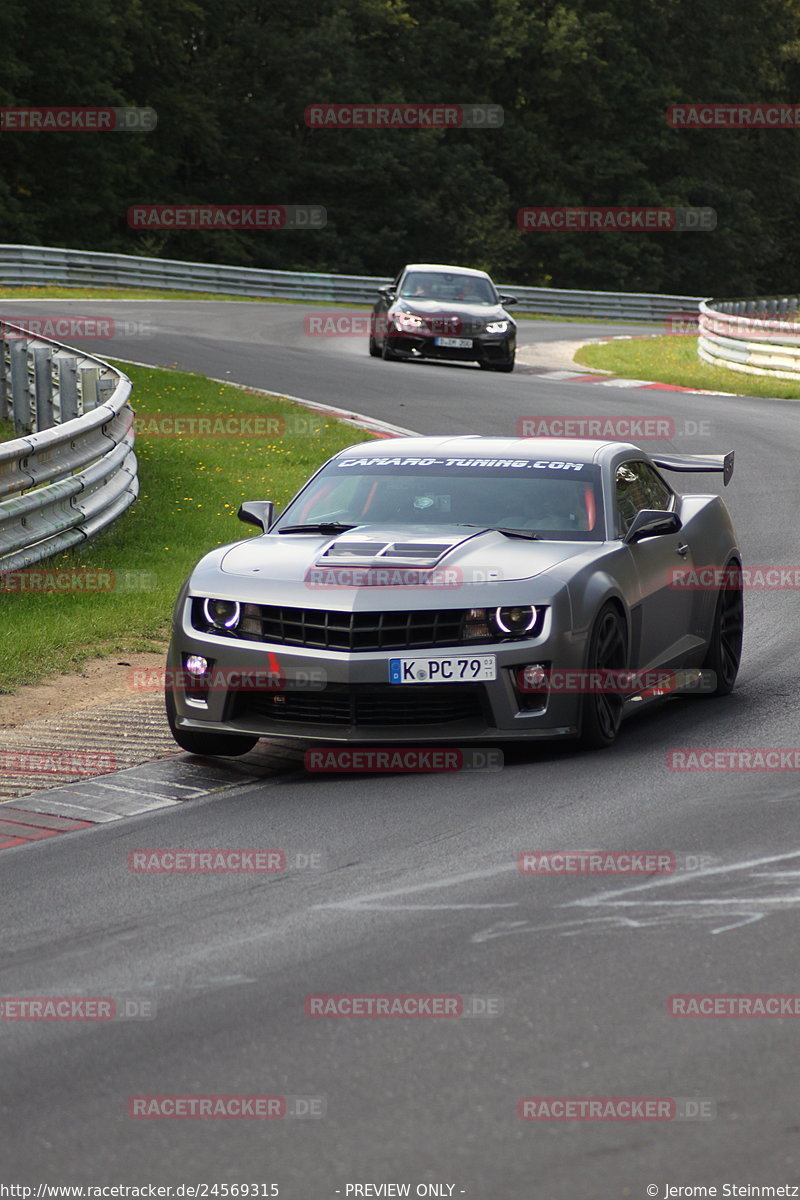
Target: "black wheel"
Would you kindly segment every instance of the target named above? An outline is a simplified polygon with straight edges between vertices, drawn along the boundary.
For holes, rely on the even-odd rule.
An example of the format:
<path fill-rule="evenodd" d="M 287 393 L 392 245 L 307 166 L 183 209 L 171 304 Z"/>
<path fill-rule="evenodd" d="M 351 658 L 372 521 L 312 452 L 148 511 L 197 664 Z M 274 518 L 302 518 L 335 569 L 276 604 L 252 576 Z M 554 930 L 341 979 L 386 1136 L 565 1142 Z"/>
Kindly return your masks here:
<path fill-rule="evenodd" d="M 165 708 L 170 731 L 177 744 L 184 750 L 190 753 L 207 756 L 239 756 L 247 753 L 257 745 L 259 738 L 250 736 L 186 731 L 176 727 L 176 711 L 172 691 L 168 688 L 165 692 Z"/>
<path fill-rule="evenodd" d="M 608 602 L 600 611 L 595 621 L 590 638 L 587 666 L 587 672 L 621 670 L 626 667 L 627 651 L 627 639 L 625 622 L 616 606 Z M 610 746 L 616 739 L 621 721 L 624 698 L 621 694 L 600 690 L 587 692 L 582 699 L 580 743 L 585 747 L 596 749 Z"/>
<path fill-rule="evenodd" d="M 381 351 L 376 342 L 374 337 L 370 334 L 369 339 L 369 355 L 373 357 L 381 357 Z"/>
<path fill-rule="evenodd" d="M 702 694 L 713 696 L 725 696 L 732 692 L 738 672 L 742 653 L 744 605 L 740 564 L 733 560 L 726 566 L 725 583 L 717 597 L 709 647 L 702 668 L 715 673 L 716 683 L 714 690 Z"/>

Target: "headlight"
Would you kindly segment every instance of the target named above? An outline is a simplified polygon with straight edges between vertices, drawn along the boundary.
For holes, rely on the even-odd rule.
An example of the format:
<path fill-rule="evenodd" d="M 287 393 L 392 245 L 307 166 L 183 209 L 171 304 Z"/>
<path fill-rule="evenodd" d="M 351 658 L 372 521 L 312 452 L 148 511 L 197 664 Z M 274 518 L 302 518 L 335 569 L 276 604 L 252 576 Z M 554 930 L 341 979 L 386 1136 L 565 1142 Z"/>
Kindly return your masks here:
<path fill-rule="evenodd" d="M 490 334 L 498 334 L 505 333 L 508 329 L 510 324 L 508 320 L 500 320 L 487 323 L 486 328 L 486 332 Z"/>
<path fill-rule="evenodd" d="M 227 600 L 208 598 L 203 601 L 203 613 L 208 623 L 218 629 L 232 629 L 238 624 L 240 617 L 240 606 L 238 602 Z"/>
<path fill-rule="evenodd" d="M 529 632 L 534 628 L 538 616 L 537 609 L 533 606 L 524 606 L 502 607 L 496 609 L 493 615 L 493 622 L 501 633 L 509 635 L 519 635 Z"/>
<path fill-rule="evenodd" d="M 397 329 L 406 332 L 427 332 L 427 327 L 425 321 L 419 316 L 409 313 L 399 312 L 392 315 L 392 319 Z"/>

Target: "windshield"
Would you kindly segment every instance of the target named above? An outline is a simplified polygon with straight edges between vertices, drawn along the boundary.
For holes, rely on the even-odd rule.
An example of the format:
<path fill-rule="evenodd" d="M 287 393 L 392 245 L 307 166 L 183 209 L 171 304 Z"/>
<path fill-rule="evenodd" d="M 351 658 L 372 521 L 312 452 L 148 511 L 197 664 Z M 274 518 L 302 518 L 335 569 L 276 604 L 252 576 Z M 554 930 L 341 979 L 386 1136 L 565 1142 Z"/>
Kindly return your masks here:
<path fill-rule="evenodd" d="M 442 272 L 409 272 L 402 281 L 399 296 L 405 299 L 431 300 L 447 302 L 460 302 L 492 306 L 499 303 L 494 287 L 486 277 Z"/>
<path fill-rule="evenodd" d="M 459 525 L 535 531 L 539 537 L 557 540 L 604 540 L 600 468 L 588 464 L 546 460 L 453 459 L 449 458 L 394 458 L 366 456 L 340 458 L 327 465 L 285 510 L 272 531 L 288 525 L 338 522 L 351 525 Z"/>

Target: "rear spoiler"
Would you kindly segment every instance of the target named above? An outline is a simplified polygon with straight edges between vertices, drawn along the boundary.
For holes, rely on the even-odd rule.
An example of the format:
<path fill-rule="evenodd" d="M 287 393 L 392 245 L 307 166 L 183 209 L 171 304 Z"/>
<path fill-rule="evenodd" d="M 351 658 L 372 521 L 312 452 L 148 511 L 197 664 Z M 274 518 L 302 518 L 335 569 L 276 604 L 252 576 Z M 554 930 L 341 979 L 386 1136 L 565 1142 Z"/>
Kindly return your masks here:
<path fill-rule="evenodd" d="M 658 466 L 669 471 L 702 473 L 709 472 L 721 472 L 723 476 L 724 487 L 728 485 L 733 474 L 734 466 L 734 450 L 725 454 L 693 455 L 671 455 L 655 454 L 651 455 L 653 462 Z"/>

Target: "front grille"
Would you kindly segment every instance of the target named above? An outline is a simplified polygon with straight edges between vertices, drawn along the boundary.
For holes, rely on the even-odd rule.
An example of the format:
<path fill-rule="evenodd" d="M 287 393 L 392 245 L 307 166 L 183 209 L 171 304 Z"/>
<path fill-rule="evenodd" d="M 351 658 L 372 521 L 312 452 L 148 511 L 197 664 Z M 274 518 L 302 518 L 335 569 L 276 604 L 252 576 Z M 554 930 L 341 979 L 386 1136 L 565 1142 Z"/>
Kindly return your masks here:
<path fill-rule="evenodd" d="M 462 621 L 468 610 L 404 611 L 392 612 L 352 612 L 247 604 L 245 608 L 246 622 L 238 635 L 245 639 L 301 647 L 356 652 L 470 645 L 499 640 L 497 636 L 466 640 L 462 634 Z M 192 619 L 194 628 L 208 632 L 209 626 L 202 613 L 202 601 L 194 601 Z M 230 636 L 237 637 L 237 631 L 231 631 Z"/>
<path fill-rule="evenodd" d="M 427 687 L 423 685 L 363 685 L 329 684 L 324 690 L 311 692 L 287 691 L 276 693 L 239 693 L 233 699 L 231 719 L 259 717 L 278 722 L 304 723 L 311 725 L 364 726 L 404 726 L 442 724 L 469 721 L 484 723 L 483 689 L 480 685 L 450 684 Z"/>

